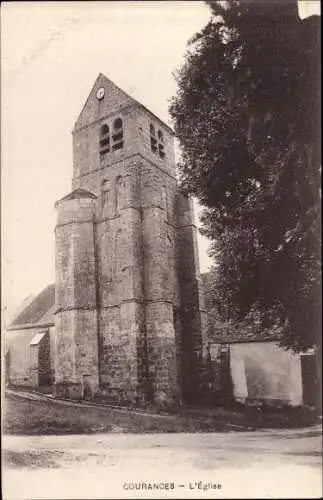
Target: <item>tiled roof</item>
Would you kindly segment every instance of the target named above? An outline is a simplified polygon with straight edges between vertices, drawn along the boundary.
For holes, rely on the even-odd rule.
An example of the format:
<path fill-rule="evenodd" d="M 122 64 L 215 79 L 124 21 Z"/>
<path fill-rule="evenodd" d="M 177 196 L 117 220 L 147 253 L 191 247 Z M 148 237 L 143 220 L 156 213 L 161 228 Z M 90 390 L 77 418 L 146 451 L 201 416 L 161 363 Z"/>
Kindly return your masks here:
<path fill-rule="evenodd" d="M 55 285 L 51 284 L 46 287 L 11 323 L 10 328 L 17 326 L 39 324 L 43 323 L 50 324 L 54 324 L 55 293 Z"/>
<path fill-rule="evenodd" d="M 266 329 L 261 328 L 259 324 L 250 321 L 250 323 L 244 322 L 234 324 L 231 322 L 221 320 L 216 310 L 212 306 L 212 272 L 207 272 L 200 275 L 204 294 L 204 300 L 208 318 L 207 317 L 208 331 L 208 341 L 216 343 L 232 343 L 239 342 L 279 340 L 281 335 L 281 331 L 278 328 Z"/>
<path fill-rule="evenodd" d="M 26 309 L 35 299 L 36 296 L 31 294 L 18 304 L 18 306 L 12 307 L 11 306 L 7 307 L 6 312 L 6 325 L 10 325 L 14 319 L 18 317 L 22 311 Z"/>
<path fill-rule="evenodd" d="M 280 338 L 278 330 L 273 331 L 257 329 L 251 325 L 249 326 L 242 325 L 240 328 L 238 326 L 234 327 L 232 325 L 224 323 L 220 325 L 214 324 L 209 324 L 208 335 L 209 342 L 220 343 L 227 343 L 250 342 L 255 341 L 259 342 L 266 341 L 276 341 Z"/>

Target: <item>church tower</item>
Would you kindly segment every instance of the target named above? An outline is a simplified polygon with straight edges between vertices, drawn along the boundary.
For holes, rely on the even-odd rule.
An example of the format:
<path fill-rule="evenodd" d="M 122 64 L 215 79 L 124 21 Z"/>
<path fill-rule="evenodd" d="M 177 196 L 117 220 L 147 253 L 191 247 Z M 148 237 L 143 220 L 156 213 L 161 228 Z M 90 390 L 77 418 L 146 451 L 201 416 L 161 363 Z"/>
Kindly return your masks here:
<path fill-rule="evenodd" d="M 129 96 L 100 73 L 74 127 L 73 134 L 74 162 L 72 192 L 57 202 L 58 220 L 56 230 L 56 394 L 72 397 L 92 397 L 97 393 L 103 394 L 112 402 L 123 404 L 151 403 L 161 407 L 177 405 L 184 401 L 193 402 L 200 391 L 203 375 L 203 351 L 205 324 L 198 266 L 196 231 L 192 220 L 192 202 L 180 193 L 175 176 L 174 140 L 172 130 L 147 109 Z"/>

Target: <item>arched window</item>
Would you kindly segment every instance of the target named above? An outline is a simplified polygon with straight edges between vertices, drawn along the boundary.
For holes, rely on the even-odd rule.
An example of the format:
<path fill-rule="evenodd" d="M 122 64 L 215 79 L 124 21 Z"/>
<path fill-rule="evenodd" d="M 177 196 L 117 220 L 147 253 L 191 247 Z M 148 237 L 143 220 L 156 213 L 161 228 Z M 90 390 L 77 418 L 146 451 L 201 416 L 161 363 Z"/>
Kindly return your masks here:
<path fill-rule="evenodd" d="M 164 141 L 163 134 L 161 130 L 158 130 L 158 148 L 159 156 L 162 158 L 166 157 L 165 156 L 164 145 Z"/>
<path fill-rule="evenodd" d="M 114 151 L 123 148 L 124 142 L 123 127 L 123 123 L 121 118 L 116 118 L 114 121 L 113 125 L 112 144 L 112 150 Z"/>
<path fill-rule="evenodd" d="M 150 124 L 150 138 L 151 150 L 155 153 L 156 153 L 158 148 L 157 145 L 157 141 L 155 128 L 153 124 Z"/>
<path fill-rule="evenodd" d="M 105 155 L 106 153 L 110 152 L 110 132 L 109 127 L 107 124 L 103 124 L 101 128 L 100 133 L 100 155 L 101 157 Z"/>

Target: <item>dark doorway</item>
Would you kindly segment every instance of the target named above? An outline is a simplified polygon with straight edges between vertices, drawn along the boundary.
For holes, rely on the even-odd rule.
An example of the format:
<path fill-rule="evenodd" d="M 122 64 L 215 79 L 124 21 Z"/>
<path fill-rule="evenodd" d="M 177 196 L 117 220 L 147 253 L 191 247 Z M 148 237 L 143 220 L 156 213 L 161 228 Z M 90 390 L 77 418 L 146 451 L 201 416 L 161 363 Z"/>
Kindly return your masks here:
<path fill-rule="evenodd" d="M 301 356 L 302 383 L 303 389 L 303 405 L 316 408 L 318 409 L 320 404 L 320 398 L 319 377 L 317 357 L 315 354 L 305 354 Z"/>

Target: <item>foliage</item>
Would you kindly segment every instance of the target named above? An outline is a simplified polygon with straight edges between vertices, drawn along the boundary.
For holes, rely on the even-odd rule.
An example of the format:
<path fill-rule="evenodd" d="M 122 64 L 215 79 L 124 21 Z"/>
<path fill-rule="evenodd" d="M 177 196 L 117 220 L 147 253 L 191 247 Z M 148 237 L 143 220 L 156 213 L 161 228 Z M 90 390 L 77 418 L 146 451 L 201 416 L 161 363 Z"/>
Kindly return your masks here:
<path fill-rule="evenodd" d="M 320 91 L 319 64 L 319 22 L 316 16 L 302 20 L 298 17 L 297 2 L 262 2 L 230 0 L 226 2 L 210 1 L 211 19 L 205 28 L 191 39 L 184 64 L 177 74 L 178 90 L 171 103 L 170 110 L 181 149 L 179 172 L 184 191 L 196 197 L 205 208 L 202 218 L 203 233 L 212 240 L 211 255 L 215 258 L 213 299 L 222 317 L 240 321 L 256 312 L 260 314 L 263 327 L 279 323 L 284 326 L 283 344 L 297 350 L 317 344 L 320 313 L 320 180 L 319 113 Z"/>

